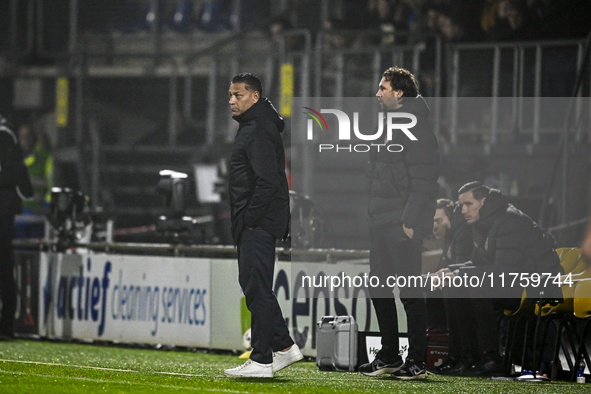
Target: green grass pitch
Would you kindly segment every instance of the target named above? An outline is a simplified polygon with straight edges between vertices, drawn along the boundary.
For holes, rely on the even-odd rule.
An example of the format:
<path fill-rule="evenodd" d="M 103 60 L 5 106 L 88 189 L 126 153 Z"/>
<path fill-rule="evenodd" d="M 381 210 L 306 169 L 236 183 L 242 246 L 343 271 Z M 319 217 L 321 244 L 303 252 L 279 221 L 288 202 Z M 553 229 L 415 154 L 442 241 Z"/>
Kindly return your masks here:
<path fill-rule="evenodd" d="M 534 383 L 507 381 L 497 381 L 481 378 L 456 378 L 432 375 L 423 381 L 397 381 L 385 378 L 369 378 L 356 373 L 319 372 L 314 362 L 300 362 L 277 373 L 275 379 L 231 379 L 223 376 L 223 369 L 240 365 L 243 361 L 236 356 L 213 354 L 183 350 L 160 350 L 72 343 L 26 340 L 21 339 L 13 341 L 0 343 L 0 394 L 23 393 L 45 394 L 50 393 L 200 393 L 390 393 L 394 392 L 414 393 L 562 393 L 589 392 L 591 385 L 562 382 Z"/>

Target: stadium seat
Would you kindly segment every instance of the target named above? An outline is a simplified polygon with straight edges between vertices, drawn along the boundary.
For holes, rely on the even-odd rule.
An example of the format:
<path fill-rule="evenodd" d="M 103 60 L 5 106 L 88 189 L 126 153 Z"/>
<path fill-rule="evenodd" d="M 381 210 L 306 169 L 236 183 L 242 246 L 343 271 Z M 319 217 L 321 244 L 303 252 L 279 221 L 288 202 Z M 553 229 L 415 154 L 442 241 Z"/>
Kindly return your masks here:
<path fill-rule="evenodd" d="M 145 30 L 151 30 L 155 22 L 156 16 L 156 7 L 154 2 L 150 2 L 146 10 L 144 11 L 142 23 L 142 28 Z M 158 6 L 159 14 L 160 19 L 159 28 L 162 28 L 165 24 L 165 19 L 164 14 L 166 5 L 164 1 L 155 2 L 159 5 Z"/>
<path fill-rule="evenodd" d="M 177 2 L 170 22 L 170 26 L 173 30 L 181 32 L 187 32 L 192 30 L 195 26 L 194 9 L 193 10 L 194 2 L 191 0 L 182 0 Z"/>
<path fill-rule="evenodd" d="M 534 304 L 528 302 L 526 289 L 524 289 L 519 307 L 515 310 L 505 309 L 503 314 L 500 318 L 504 320 L 506 327 L 504 334 L 505 336 L 505 352 L 503 356 L 504 376 L 509 376 L 512 372 L 513 360 L 513 356 L 517 342 L 516 340 L 518 336 L 517 334 L 518 330 L 525 320 L 523 328 L 525 334 L 521 352 L 521 365 L 525 365 L 525 357 L 528 345 L 528 337 L 527 333 L 530 325 L 530 322 L 534 320 Z"/>
<path fill-rule="evenodd" d="M 565 274 L 562 278 L 563 281 L 569 278 L 574 282 L 586 278 L 591 277 L 591 266 L 588 266 L 586 260 L 582 257 L 580 248 L 563 248 L 568 250 L 556 250 L 560 257 L 560 261 Z M 551 305 L 547 304 L 542 306 L 541 316 L 545 317 L 553 313 L 563 313 L 572 314 L 573 310 L 573 300 L 574 286 L 567 284 L 561 286 L 564 300 L 563 302 L 556 305 Z M 536 307 L 536 314 L 538 313 L 537 306 Z"/>
<path fill-rule="evenodd" d="M 581 248 L 565 248 L 556 250 L 560 257 L 561 264 L 566 275 L 562 276 L 563 281 L 568 278 L 573 284 L 565 284 L 561 286 L 563 301 L 554 305 L 547 304 L 542 306 L 536 305 L 535 310 L 536 315 L 539 315 L 544 321 L 544 327 L 541 344 L 537 354 L 542 354 L 545 341 L 551 324 L 558 322 L 557 330 L 555 340 L 555 345 L 552 358 L 553 362 L 551 374 L 551 379 L 554 379 L 557 371 L 560 346 L 562 345 L 569 368 L 573 369 L 577 359 L 573 360 L 567 355 L 575 352 L 577 341 L 576 329 L 573 323 L 572 318 L 574 311 L 574 293 L 578 283 L 591 277 L 591 267 L 581 254 Z M 563 334 L 565 335 L 569 346 L 563 346 Z"/>
<path fill-rule="evenodd" d="M 112 20 L 111 23 L 113 29 L 122 33 L 135 33 L 140 27 L 142 16 L 141 6 L 139 1 L 127 0 L 122 3 Z"/>
<path fill-rule="evenodd" d="M 263 29 L 266 25 L 266 21 L 269 17 L 268 12 L 270 8 L 270 4 L 269 0 L 242 0 L 240 10 L 236 9 L 232 0 L 208 0 L 204 2 L 197 19 L 199 28 L 206 31 L 212 32 L 216 32 L 235 28 L 239 19 L 241 29 Z"/>
<path fill-rule="evenodd" d="M 230 17 L 231 3 L 226 0 L 206 0 L 203 4 L 198 17 L 198 27 L 203 30 L 210 32 L 216 32 L 231 29 Z"/>
<path fill-rule="evenodd" d="M 546 318 L 541 343 L 545 342 L 551 319 L 546 317 L 553 313 L 557 314 L 561 307 L 568 311 L 568 306 L 547 305 L 542 308 L 541 315 L 538 306 L 539 302 L 535 299 L 528 299 L 526 290 L 524 289 L 519 309 L 513 310 L 506 309 L 502 317 L 507 325 L 505 332 L 505 353 L 503 358 L 505 375 L 508 376 L 511 372 L 513 361 L 518 331 L 521 328 L 524 340 L 521 350 L 521 366 L 525 368 L 527 354 L 530 349 L 535 359 L 535 354 L 541 354 L 542 348 L 536 350 L 536 344 L 537 332 L 535 332 L 536 338 L 531 339 L 531 345 L 528 340 L 530 336 L 532 325 L 537 323 L 538 318 Z M 567 247 L 556 249 L 558 255 L 562 266 L 565 272 L 571 272 L 578 266 L 580 258 L 580 248 Z M 538 365 L 528 367 L 534 370 L 539 369 Z M 537 364 L 536 360 L 531 361 Z"/>

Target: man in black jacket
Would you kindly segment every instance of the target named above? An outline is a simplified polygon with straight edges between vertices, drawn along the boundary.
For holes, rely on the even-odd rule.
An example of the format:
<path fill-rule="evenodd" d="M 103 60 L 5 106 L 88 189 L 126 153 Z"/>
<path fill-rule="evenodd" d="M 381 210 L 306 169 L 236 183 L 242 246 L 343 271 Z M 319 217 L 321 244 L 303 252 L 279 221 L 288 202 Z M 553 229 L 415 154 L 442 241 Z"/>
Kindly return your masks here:
<path fill-rule="evenodd" d="M 232 116 L 239 124 L 232 151 L 229 176 L 229 189 L 231 208 L 231 226 L 233 239 L 237 247 L 240 285 L 245 295 L 247 307 L 251 313 L 251 342 L 253 350 L 249 360 L 243 365 L 236 368 L 225 370 L 225 375 L 231 377 L 273 377 L 273 373 L 303 358 L 298 347 L 291 338 L 276 298 L 272 291 L 276 240 L 287 236 L 289 223 L 289 193 L 285 169 L 285 155 L 281 136 L 284 126 L 284 121 L 267 98 L 262 97 L 262 87 L 259 79 L 250 73 L 234 76 L 229 91 Z"/>
<path fill-rule="evenodd" d="M 564 273 L 555 249 L 555 241 L 553 237 L 541 229 L 535 221 L 508 202 L 506 197 L 499 190 L 491 189 L 479 182 L 475 181 L 464 185 L 458 190 L 458 200 L 462 207 L 462 212 L 468 224 L 472 225 L 474 246 L 471 258 L 474 267 L 460 270 L 461 277 L 465 274 L 480 277 L 492 274 L 495 281 L 493 286 L 484 286 L 480 288 L 470 287 L 477 326 L 477 337 L 482 356 L 481 360 L 475 363 L 467 372 L 471 375 L 487 375 L 500 370 L 500 358 L 498 354 L 498 339 L 496 329 L 496 318 L 495 309 L 515 309 L 519 306 L 525 283 L 520 279 L 515 282 L 510 274 L 550 274 L 552 278 Z M 544 284 L 546 277 L 542 277 L 541 284 L 528 290 L 528 296 L 535 296 L 534 291 L 545 290 L 548 296 L 553 292 L 560 292 L 560 288 L 550 280 Z M 499 274 L 505 274 L 505 284 L 501 285 Z"/>
<path fill-rule="evenodd" d="M 426 306 L 422 288 L 407 286 L 400 288 L 400 297 L 406 311 L 409 343 L 409 353 L 404 365 L 399 354 L 399 339 L 397 311 L 392 289 L 386 285 L 388 276 L 420 276 L 422 269 L 422 241 L 432 230 L 438 190 L 439 157 L 437 140 L 428 123 L 429 108 L 419 92 L 417 80 L 410 72 L 402 68 L 392 67 L 384 72 L 376 95 L 384 111 L 410 113 L 416 117 L 417 123 L 410 131 L 417 139 L 412 141 L 405 133 L 393 134 L 391 143 L 403 146 L 402 152 L 395 153 L 384 150 L 371 152 L 366 180 L 369 194 L 370 252 L 370 274 L 379 278 L 381 286 L 369 288 L 382 337 L 382 347 L 373 362 L 360 366 L 360 372 L 368 376 L 376 376 L 387 373 L 398 379 L 418 379 L 427 377 L 425 364 L 426 344 Z"/>
<path fill-rule="evenodd" d="M 0 318 L 0 339 L 11 339 L 14 335 L 14 322 L 17 305 L 17 290 L 14 275 L 14 257 L 12 241 L 14 233 L 14 216 L 22 212 L 22 198 L 32 198 L 34 194 L 28 172 L 23 160 L 23 153 L 13 132 L 8 127 L 4 118 L 0 114 L 0 298 L 2 302 L 2 308 Z"/>

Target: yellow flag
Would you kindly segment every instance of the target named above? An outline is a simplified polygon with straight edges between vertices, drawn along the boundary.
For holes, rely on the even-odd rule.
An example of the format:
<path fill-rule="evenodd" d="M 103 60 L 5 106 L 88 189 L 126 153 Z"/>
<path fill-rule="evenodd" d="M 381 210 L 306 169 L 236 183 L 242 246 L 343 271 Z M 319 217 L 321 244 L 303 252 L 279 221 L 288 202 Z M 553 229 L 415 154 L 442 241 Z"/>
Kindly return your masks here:
<path fill-rule="evenodd" d="M 56 119 L 58 127 L 66 127 L 68 123 L 68 110 L 69 104 L 68 100 L 69 94 L 69 83 L 68 78 L 64 77 L 57 78 L 56 89 Z"/>
<path fill-rule="evenodd" d="M 280 107 L 280 114 L 284 117 L 291 117 L 291 112 L 292 100 L 294 92 L 294 69 L 292 64 L 286 63 L 281 65 L 281 84 Z"/>

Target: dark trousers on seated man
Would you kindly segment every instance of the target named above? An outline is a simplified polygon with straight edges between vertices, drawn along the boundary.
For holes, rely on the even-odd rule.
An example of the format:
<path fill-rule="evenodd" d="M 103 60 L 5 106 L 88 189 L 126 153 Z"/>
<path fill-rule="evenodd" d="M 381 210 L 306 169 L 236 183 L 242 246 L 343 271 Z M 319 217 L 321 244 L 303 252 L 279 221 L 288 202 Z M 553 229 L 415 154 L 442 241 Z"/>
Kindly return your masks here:
<path fill-rule="evenodd" d="M 422 267 L 422 241 L 411 240 L 405 235 L 400 225 L 386 224 L 370 228 L 370 275 L 380 278 L 380 286 L 370 288 L 370 293 L 377 317 L 382 340 L 382 347 L 375 357 L 388 364 L 393 363 L 400 360 L 399 352 L 400 350 L 397 311 L 393 290 L 386 282 L 388 278 L 398 276 L 408 278 L 421 275 Z M 425 361 L 427 343 L 426 334 L 426 305 L 422 288 L 407 285 L 400 288 L 400 298 L 405 310 L 407 318 L 407 328 L 409 345 L 408 358 L 420 363 Z"/>
<path fill-rule="evenodd" d="M 272 291 L 275 259 L 275 237 L 259 227 L 252 229 L 245 229 L 242 234 L 237 247 L 239 272 L 239 282 L 245 296 L 247 306 L 252 315 L 251 326 L 251 343 L 253 350 L 250 359 L 262 364 L 269 364 L 273 362 L 273 353 L 290 347 L 294 343 L 290 336 L 276 297 Z"/>
<path fill-rule="evenodd" d="M 456 314 L 461 318 L 462 311 L 457 308 L 467 301 L 470 305 L 471 309 L 465 309 L 463 313 L 473 313 L 467 317 L 469 324 L 459 325 L 462 337 L 466 337 L 473 343 L 476 338 L 477 347 L 473 347 L 472 350 L 477 349 L 478 353 L 471 352 L 473 364 L 464 371 L 466 375 L 478 376 L 502 371 L 502 365 L 499 350 L 499 343 L 498 318 L 504 309 L 516 310 L 519 306 L 521 299 L 518 295 L 521 290 L 494 288 L 485 284 L 481 287 L 455 288 L 444 288 L 445 297 L 459 298 L 453 301 L 462 301 L 456 305 Z M 495 296 L 505 298 L 495 298 Z"/>
<path fill-rule="evenodd" d="M 449 357 L 452 361 L 449 368 L 441 373 L 453 375 L 461 375 L 480 357 L 479 342 L 481 342 L 474 339 L 478 332 L 476 326 L 475 315 L 472 300 L 468 298 L 469 296 L 467 289 L 446 288 L 444 291 L 444 302 L 447 321 L 447 325 L 449 332 Z"/>

